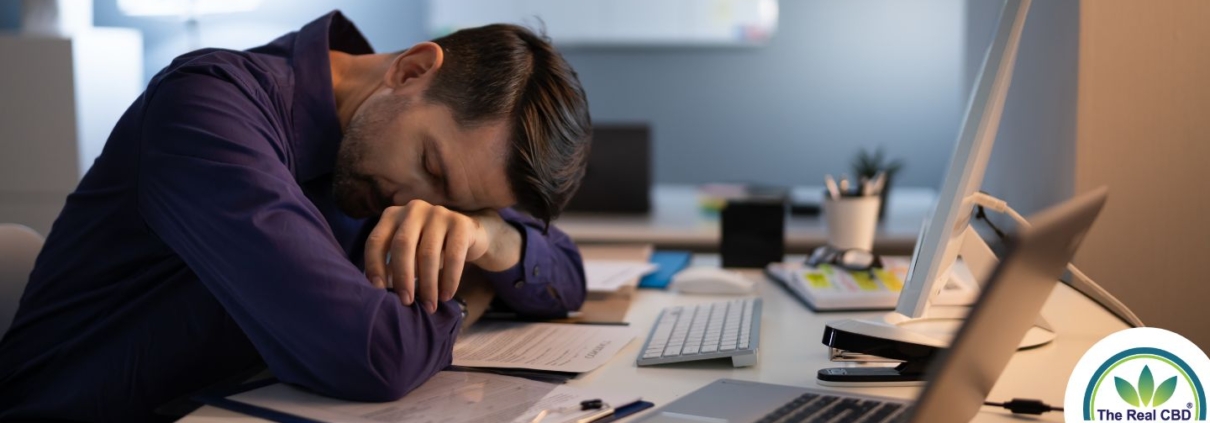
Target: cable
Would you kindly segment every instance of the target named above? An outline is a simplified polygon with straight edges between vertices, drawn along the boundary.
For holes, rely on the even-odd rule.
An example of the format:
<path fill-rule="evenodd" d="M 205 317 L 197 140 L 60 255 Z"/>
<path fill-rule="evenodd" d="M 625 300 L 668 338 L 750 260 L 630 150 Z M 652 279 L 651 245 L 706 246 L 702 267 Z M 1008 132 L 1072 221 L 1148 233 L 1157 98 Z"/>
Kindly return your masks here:
<path fill-rule="evenodd" d="M 1065 410 L 1061 407 L 1057 407 L 1051 406 L 1039 400 L 1031 399 L 1021 399 L 1015 398 L 1010 401 L 1005 403 L 984 402 L 983 405 L 1001 407 L 1009 410 L 1014 414 L 1019 414 L 1040 415 L 1046 412 L 1055 411 L 1063 412 Z"/>
<path fill-rule="evenodd" d="M 987 216 L 982 205 L 976 205 L 976 209 L 975 218 L 981 220 L 990 227 L 997 236 L 1001 241 L 1007 241 L 1008 235 L 994 224 Z"/>
<path fill-rule="evenodd" d="M 1133 327 L 1141 327 L 1145 326 L 1141 320 L 1132 310 L 1086 275 L 1071 263 L 1067 263 L 1067 270 L 1072 276 L 1067 284 L 1080 293 L 1093 300 L 1123 321 Z M 983 212 L 983 207 L 1010 216 L 1021 228 L 1028 228 L 1032 226 L 1027 220 L 1004 201 L 983 192 L 977 192 L 972 196 L 972 200 L 979 208 L 976 216 L 991 225 L 990 221 Z M 993 224 L 992 227 L 1002 239 L 1006 239 L 999 230 Z"/>

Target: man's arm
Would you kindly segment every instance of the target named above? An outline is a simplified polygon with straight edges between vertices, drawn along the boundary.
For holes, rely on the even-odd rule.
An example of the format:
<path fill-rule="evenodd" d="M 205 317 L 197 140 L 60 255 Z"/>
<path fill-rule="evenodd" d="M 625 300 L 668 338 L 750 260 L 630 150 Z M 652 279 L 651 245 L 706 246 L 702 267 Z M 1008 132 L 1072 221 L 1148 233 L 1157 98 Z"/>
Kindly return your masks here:
<path fill-rule="evenodd" d="M 520 261 L 514 267 L 498 272 L 483 271 L 486 279 L 493 287 L 497 298 L 515 312 L 532 317 L 561 317 L 581 307 L 585 298 L 586 290 L 582 259 L 578 249 L 569 237 L 552 225 L 547 232 L 543 233 L 543 223 L 512 209 L 504 209 L 499 212 L 501 218 L 518 230 L 521 235 L 522 249 Z"/>
<path fill-rule="evenodd" d="M 367 401 L 391 400 L 404 395 L 450 363 L 452 344 L 461 322 L 458 304 L 444 303 L 431 315 L 416 307 L 403 306 L 396 296 L 370 285 L 342 251 L 321 213 L 310 203 L 283 162 L 290 161 L 272 112 L 260 109 L 250 98 L 263 94 L 233 79 L 220 67 L 179 70 L 158 83 L 147 93 L 139 174 L 138 209 L 151 230 L 189 266 L 245 333 L 277 378 L 335 397 Z"/>

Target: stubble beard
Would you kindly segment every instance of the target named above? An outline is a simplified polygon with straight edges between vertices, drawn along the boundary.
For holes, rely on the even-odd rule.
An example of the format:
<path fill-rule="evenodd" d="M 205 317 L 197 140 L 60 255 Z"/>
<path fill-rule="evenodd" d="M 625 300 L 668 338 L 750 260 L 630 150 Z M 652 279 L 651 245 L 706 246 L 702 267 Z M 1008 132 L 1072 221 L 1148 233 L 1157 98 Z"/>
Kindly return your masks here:
<path fill-rule="evenodd" d="M 377 180 L 360 169 L 371 153 L 369 140 L 377 134 L 382 132 L 389 122 L 397 118 L 407 108 L 408 100 L 393 97 L 379 98 L 372 97 L 359 113 L 355 114 L 343 136 L 337 154 L 336 163 L 334 168 L 332 190 L 337 206 L 345 213 L 356 218 L 367 218 L 378 214 L 382 210 L 375 210 L 368 206 L 369 200 L 373 198 L 384 207 L 389 205 Z"/>

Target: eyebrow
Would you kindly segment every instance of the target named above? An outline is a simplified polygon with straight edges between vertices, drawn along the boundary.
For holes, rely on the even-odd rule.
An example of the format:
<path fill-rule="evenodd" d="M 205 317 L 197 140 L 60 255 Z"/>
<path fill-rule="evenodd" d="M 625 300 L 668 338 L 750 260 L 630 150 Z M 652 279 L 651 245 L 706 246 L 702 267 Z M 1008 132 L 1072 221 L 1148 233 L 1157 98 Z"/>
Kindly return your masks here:
<path fill-rule="evenodd" d="M 430 136 L 426 135 L 425 139 L 429 152 L 435 156 L 441 174 L 440 178 L 444 194 L 450 202 L 455 202 L 451 190 L 449 182 L 449 175 L 448 170 L 440 149 L 437 148 L 435 140 Z"/>

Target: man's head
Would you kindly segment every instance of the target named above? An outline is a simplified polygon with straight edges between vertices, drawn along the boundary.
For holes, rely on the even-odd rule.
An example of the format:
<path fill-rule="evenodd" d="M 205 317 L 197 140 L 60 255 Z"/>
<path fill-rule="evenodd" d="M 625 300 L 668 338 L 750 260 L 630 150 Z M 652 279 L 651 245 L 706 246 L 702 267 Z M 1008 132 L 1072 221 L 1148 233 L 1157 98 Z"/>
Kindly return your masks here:
<path fill-rule="evenodd" d="M 557 217 L 578 186 L 585 169 L 591 134 L 587 101 L 574 71 L 546 40 L 516 25 L 492 25 L 460 31 L 414 47 L 393 57 L 380 87 L 361 104 L 347 126 L 338 156 L 334 187 L 338 203 L 350 215 L 364 217 L 380 213 L 386 207 L 417 199 L 463 211 L 516 206 L 545 221 Z"/>

